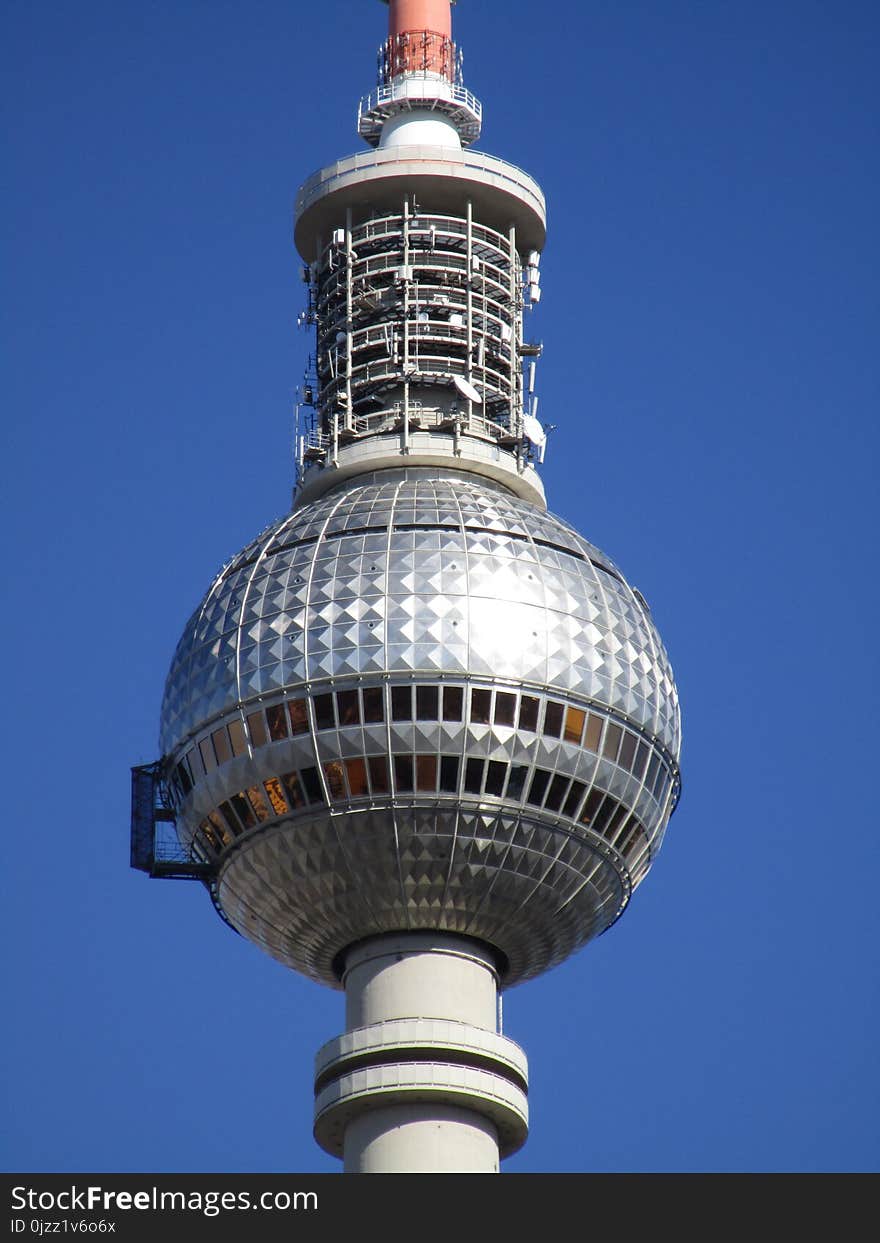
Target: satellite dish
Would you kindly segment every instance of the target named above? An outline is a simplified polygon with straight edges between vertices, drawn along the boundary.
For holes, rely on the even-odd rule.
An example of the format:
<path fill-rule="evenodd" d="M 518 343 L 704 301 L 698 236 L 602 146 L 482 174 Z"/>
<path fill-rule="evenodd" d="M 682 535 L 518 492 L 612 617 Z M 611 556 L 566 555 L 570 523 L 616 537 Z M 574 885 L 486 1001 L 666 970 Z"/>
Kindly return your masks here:
<path fill-rule="evenodd" d="M 482 399 L 476 388 L 470 383 L 462 377 L 458 376 L 453 377 L 454 384 L 458 391 L 468 400 L 478 404 L 482 404 Z"/>

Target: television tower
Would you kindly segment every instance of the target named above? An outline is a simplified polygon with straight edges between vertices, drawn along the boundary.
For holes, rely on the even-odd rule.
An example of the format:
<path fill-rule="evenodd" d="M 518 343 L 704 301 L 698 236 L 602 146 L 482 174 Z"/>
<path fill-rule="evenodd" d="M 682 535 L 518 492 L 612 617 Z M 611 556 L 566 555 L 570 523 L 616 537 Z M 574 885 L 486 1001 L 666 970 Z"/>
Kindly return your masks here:
<path fill-rule="evenodd" d="M 679 793 L 680 714 L 671 669 L 645 602 L 610 559 L 547 510 L 538 468 L 546 446 L 534 388 L 541 345 L 524 334 L 524 310 L 538 304 L 546 206 L 538 184 L 517 167 L 471 148 L 480 133 L 481 104 L 463 84 L 448 0 L 392 0 L 376 89 L 359 104 L 358 129 L 368 149 L 324 167 L 303 183 L 296 202 L 295 237 L 317 342 L 303 390 L 293 508 L 222 568 L 185 628 L 168 675 L 161 715 L 161 760 L 133 771 L 132 864 L 157 876 L 188 876 L 203 880 L 220 915 L 244 936 L 307 977 L 345 991 L 345 1029 L 316 1055 L 314 1135 L 323 1149 L 344 1159 L 345 1171 L 492 1171 L 527 1138 L 527 1063 L 523 1051 L 499 1029 L 498 994 L 563 960 L 617 920 L 654 860 Z"/>

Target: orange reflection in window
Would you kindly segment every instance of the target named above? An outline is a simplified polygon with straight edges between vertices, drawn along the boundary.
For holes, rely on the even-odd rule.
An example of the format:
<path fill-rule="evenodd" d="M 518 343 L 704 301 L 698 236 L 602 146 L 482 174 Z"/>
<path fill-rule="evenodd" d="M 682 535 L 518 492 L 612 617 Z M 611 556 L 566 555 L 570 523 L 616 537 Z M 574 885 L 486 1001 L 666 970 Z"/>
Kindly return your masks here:
<path fill-rule="evenodd" d="M 270 802 L 276 815 L 283 815 L 287 813 L 288 809 L 287 803 L 283 793 L 280 781 L 276 778 L 270 778 L 263 783 Z"/>
<path fill-rule="evenodd" d="M 346 768 L 350 792 L 352 797 L 362 797 L 369 795 L 369 788 L 367 779 L 366 762 L 361 757 L 346 761 Z"/>

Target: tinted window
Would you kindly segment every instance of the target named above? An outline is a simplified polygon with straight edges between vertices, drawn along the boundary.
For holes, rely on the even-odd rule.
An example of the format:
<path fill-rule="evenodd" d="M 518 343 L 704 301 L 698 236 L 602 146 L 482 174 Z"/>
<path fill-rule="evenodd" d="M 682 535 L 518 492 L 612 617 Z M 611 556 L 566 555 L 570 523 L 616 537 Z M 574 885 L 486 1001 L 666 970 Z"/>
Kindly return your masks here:
<path fill-rule="evenodd" d="M 362 797 L 369 794 L 366 764 L 365 760 L 361 757 L 346 761 L 346 768 L 350 792 L 352 797 Z"/>
<path fill-rule="evenodd" d="M 342 800 L 346 798 L 346 791 L 342 764 L 336 760 L 324 763 L 323 767 L 329 796 L 331 800 Z"/>
<path fill-rule="evenodd" d="M 473 793 L 480 793 L 482 788 L 482 779 L 484 764 L 484 760 L 472 758 L 466 761 L 464 787 L 466 792 Z"/>
<path fill-rule="evenodd" d="M 564 738 L 566 741 L 579 744 L 581 739 L 586 715 L 585 711 L 569 706 L 566 711 L 565 717 Z"/>
<path fill-rule="evenodd" d="M 463 687 L 453 686 L 446 686 L 443 690 L 443 721 L 461 721 L 463 716 Z"/>
<path fill-rule="evenodd" d="M 437 755 L 417 755 L 416 760 L 416 787 L 418 791 L 435 792 L 437 783 Z"/>
<path fill-rule="evenodd" d="M 309 726 L 307 703 L 306 699 L 293 699 L 288 702 L 288 712 L 290 720 L 291 732 L 294 736 L 308 732 Z"/>
<path fill-rule="evenodd" d="M 560 774 L 558 774 L 553 777 L 544 805 L 547 809 L 555 812 L 559 810 L 564 796 L 569 784 L 569 778 Z"/>
<path fill-rule="evenodd" d="M 282 740 L 288 736 L 287 718 L 284 704 L 270 706 L 266 710 L 266 717 L 268 725 L 270 737 L 273 741 Z"/>
<path fill-rule="evenodd" d="M 544 735 L 555 737 L 559 737 L 562 729 L 564 705 L 553 701 L 549 701 L 546 706 L 543 731 Z"/>
<path fill-rule="evenodd" d="M 538 713 L 540 700 L 536 697 L 528 696 L 523 695 L 520 702 L 519 723 L 519 728 L 532 732 L 537 732 Z"/>
<path fill-rule="evenodd" d="M 300 777 L 308 802 L 313 803 L 323 802 L 324 798 L 317 769 L 314 767 L 309 767 L 301 770 Z"/>
<path fill-rule="evenodd" d="M 363 702 L 363 719 L 365 723 L 380 723 L 384 721 L 383 698 L 381 687 L 364 688 L 362 692 Z"/>
<path fill-rule="evenodd" d="M 368 758 L 368 765 L 371 785 L 373 794 L 385 794 L 389 792 L 389 782 L 387 761 L 385 756 L 373 756 Z"/>
<path fill-rule="evenodd" d="M 392 721 L 408 721 L 412 719 L 412 686 L 396 686 L 391 688 L 391 703 Z"/>
<path fill-rule="evenodd" d="M 321 730 L 332 728 L 336 725 L 334 710 L 333 695 L 329 693 L 315 696 L 313 702 L 315 714 L 316 729 Z"/>
<path fill-rule="evenodd" d="M 490 724 L 491 691 L 480 689 L 473 689 L 471 693 L 471 722 L 485 724 Z"/>
<path fill-rule="evenodd" d="M 210 771 L 216 767 L 216 760 L 212 744 L 210 737 L 201 740 L 198 747 L 204 766 L 206 772 Z"/>
<path fill-rule="evenodd" d="M 441 757 L 440 768 L 440 789 L 445 792 L 457 792 L 458 783 L 459 761 L 458 756 L 450 756 L 446 755 Z"/>
<path fill-rule="evenodd" d="M 259 821 L 264 821 L 270 818 L 270 814 L 269 806 L 262 788 L 254 786 L 247 790 L 247 797 Z"/>
<path fill-rule="evenodd" d="M 550 777 L 550 773 L 546 770 L 540 769 L 536 769 L 533 776 L 527 799 L 528 804 L 541 805 Z"/>
<path fill-rule="evenodd" d="M 282 781 L 289 803 L 292 808 L 298 808 L 303 806 L 306 801 L 297 775 L 294 771 L 282 776 Z"/>
<path fill-rule="evenodd" d="M 582 823 L 591 825 L 597 811 L 604 797 L 603 792 L 596 789 L 592 789 L 588 796 L 580 818 Z"/>
<path fill-rule="evenodd" d="M 592 751 L 598 754 L 603 723 L 603 719 L 593 714 L 589 714 L 583 745 L 587 749 Z"/>
<path fill-rule="evenodd" d="M 485 793 L 498 797 L 502 796 L 507 769 L 507 764 L 497 761 L 489 761 L 486 777 Z"/>
<path fill-rule="evenodd" d="M 575 818 L 580 801 L 586 788 L 585 784 L 579 781 L 573 781 L 570 790 L 563 807 L 563 811 L 565 815 L 571 818 Z"/>
<path fill-rule="evenodd" d="M 494 722 L 499 725 L 513 726 L 515 720 L 516 696 L 506 692 L 496 692 Z"/>
<path fill-rule="evenodd" d="M 247 720 L 249 730 L 252 743 L 254 747 L 260 747 L 266 744 L 268 740 L 262 713 L 258 711 L 248 715 Z"/>
<path fill-rule="evenodd" d="M 637 741 L 634 735 L 625 731 L 623 738 L 620 751 L 619 760 L 620 765 L 629 771 L 631 771 L 636 751 Z"/>
<path fill-rule="evenodd" d="M 220 803 L 219 811 L 230 829 L 233 835 L 238 835 L 242 832 L 242 827 L 236 814 L 232 806 L 229 802 Z"/>
<path fill-rule="evenodd" d="M 622 730 L 620 726 L 613 723 L 609 722 L 607 727 L 603 750 L 603 755 L 611 760 L 615 760 L 616 758 L 622 735 Z"/>
<path fill-rule="evenodd" d="M 517 800 L 521 799 L 528 770 L 528 766 L 523 765 L 519 766 L 513 766 L 511 769 L 507 787 L 506 796 L 508 799 Z"/>
<path fill-rule="evenodd" d="M 337 699 L 338 718 L 340 726 L 360 724 L 360 710 L 359 695 L 357 690 L 351 690 L 338 692 Z"/>
<path fill-rule="evenodd" d="M 263 783 L 274 814 L 279 815 L 287 814 L 288 808 L 282 789 L 280 781 L 276 778 L 270 778 Z"/>
<path fill-rule="evenodd" d="M 242 794 L 236 794 L 231 796 L 230 801 L 241 824 L 246 828 L 252 828 L 256 823 L 256 818 L 250 804 Z"/>
<path fill-rule="evenodd" d="M 411 792 L 413 788 L 413 764 L 412 757 L 407 755 L 396 755 L 393 757 L 395 782 L 396 790 L 403 792 Z"/>
<path fill-rule="evenodd" d="M 632 770 L 634 774 L 637 778 L 641 779 L 644 773 L 645 767 L 647 765 L 650 753 L 650 749 L 646 743 L 640 741 L 638 745 L 636 758 Z"/>
<path fill-rule="evenodd" d="M 225 763 L 232 758 L 232 752 L 227 733 L 225 727 L 221 727 L 212 733 L 212 738 L 214 745 L 214 750 L 219 764 Z"/>
<path fill-rule="evenodd" d="M 418 720 L 424 720 L 435 721 L 439 719 L 439 688 L 435 686 L 416 686 L 416 715 Z"/>
<path fill-rule="evenodd" d="M 239 756 L 247 752 L 247 745 L 243 725 L 240 720 L 235 720 L 229 723 L 228 730 L 234 756 Z"/>

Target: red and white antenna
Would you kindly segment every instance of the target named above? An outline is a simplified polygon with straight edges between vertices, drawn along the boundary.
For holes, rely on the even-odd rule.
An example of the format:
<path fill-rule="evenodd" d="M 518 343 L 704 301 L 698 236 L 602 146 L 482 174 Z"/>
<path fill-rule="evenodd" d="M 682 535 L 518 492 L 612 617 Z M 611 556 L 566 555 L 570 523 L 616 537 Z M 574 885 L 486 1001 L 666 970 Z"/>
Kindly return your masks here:
<path fill-rule="evenodd" d="M 379 82 L 376 90 L 360 102 L 358 127 L 360 135 L 373 147 L 434 146 L 460 149 L 474 143 L 480 135 L 482 109 L 479 100 L 462 85 L 461 53 L 452 39 L 451 0 L 383 0 L 389 7 L 389 34 L 379 51 Z"/>

